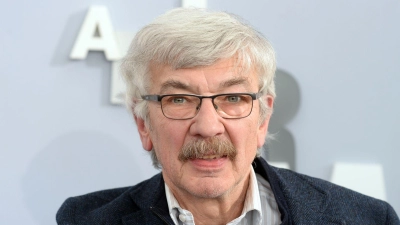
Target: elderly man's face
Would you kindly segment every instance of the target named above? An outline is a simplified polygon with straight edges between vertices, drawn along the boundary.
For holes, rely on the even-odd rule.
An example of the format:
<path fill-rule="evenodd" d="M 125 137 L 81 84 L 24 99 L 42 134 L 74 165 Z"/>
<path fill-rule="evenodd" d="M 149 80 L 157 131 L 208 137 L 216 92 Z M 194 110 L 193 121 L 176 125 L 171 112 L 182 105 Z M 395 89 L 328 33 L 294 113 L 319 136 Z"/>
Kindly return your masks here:
<path fill-rule="evenodd" d="M 147 150 L 154 148 L 162 167 L 163 178 L 173 192 L 203 198 L 213 198 L 220 197 L 243 186 L 249 176 L 251 164 L 256 154 L 257 149 L 263 145 L 268 126 L 269 115 L 263 124 L 259 124 L 259 102 L 254 100 L 252 113 L 247 117 L 239 119 L 224 119 L 216 111 L 210 99 L 206 97 L 202 103 L 200 110 L 194 118 L 186 120 L 175 120 L 166 118 L 163 114 L 159 102 L 149 102 L 149 109 L 150 127 L 146 127 L 141 119 L 136 119 L 143 146 Z M 168 66 L 152 68 L 151 87 L 150 94 L 181 94 L 212 95 L 224 93 L 241 93 L 246 92 L 257 93 L 259 85 L 257 74 L 253 70 L 246 73 L 238 73 L 234 66 L 234 60 L 222 60 L 211 66 L 200 68 L 174 70 Z M 201 158 L 185 160 L 180 160 L 178 156 L 185 144 L 198 140 L 209 140 L 215 137 L 219 140 L 231 142 L 238 152 L 234 158 L 207 155 Z M 267 102 L 268 106 L 272 108 L 272 96 L 260 99 Z"/>

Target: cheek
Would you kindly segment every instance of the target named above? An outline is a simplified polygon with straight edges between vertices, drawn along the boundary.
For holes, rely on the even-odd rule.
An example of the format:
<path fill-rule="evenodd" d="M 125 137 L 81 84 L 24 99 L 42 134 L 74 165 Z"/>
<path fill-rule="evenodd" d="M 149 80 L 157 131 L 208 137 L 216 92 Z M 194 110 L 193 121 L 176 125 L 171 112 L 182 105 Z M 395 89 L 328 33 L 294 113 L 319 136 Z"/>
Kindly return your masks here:
<path fill-rule="evenodd" d="M 155 148 L 160 161 L 163 160 L 173 160 L 177 159 L 177 155 L 178 155 L 184 143 L 187 132 L 187 128 L 185 128 L 184 124 L 178 124 L 174 121 L 171 121 L 167 119 L 163 120 L 158 119 L 159 123 L 151 125 L 155 129 L 152 129 L 152 137 L 154 148 Z"/>
<path fill-rule="evenodd" d="M 257 149 L 257 124 L 253 123 L 247 123 L 243 124 L 235 124 L 232 126 L 227 127 L 228 132 L 231 140 L 234 145 L 237 149 L 238 150 L 238 154 L 245 157 L 251 156 L 256 153 Z"/>

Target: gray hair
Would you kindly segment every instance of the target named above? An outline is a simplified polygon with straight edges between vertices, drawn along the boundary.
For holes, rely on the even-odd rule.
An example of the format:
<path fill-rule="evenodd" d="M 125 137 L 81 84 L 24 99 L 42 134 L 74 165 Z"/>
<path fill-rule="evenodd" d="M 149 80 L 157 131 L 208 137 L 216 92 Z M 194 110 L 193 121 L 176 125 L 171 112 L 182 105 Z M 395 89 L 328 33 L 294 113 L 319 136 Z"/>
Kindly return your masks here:
<path fill-rule="evenodd" d="M 237 58 L 237 62 L 244 71 L 254 69 L 259 77 L 259 91 L 264 95 L 275 97 L 274 75 L 276 69 L 275 54 L 273 48 L 263 35 L 254 29 L 237 16 L 223 12 L 213 12 L 202 9 L 188 8 L 176 8 L 158 17 L 138 32 L 132 42 L 130 48 L 121 65 L 121 72 L 127 85 L 126 100 L 127 107 L 136 117 L 144 119 L 145 123 L 149 126 L 147 102 L 142 100 L 140 96 L 148 94 L 150 86 L 150 66 L 155 65 L 167 65 L 175 69 L 192 68 L 212 65 L 222 59 Z M 267 115 L 272 113 L 263 99 L 260 103 L 260 123 L 264 121 Z M 156 156 L 152 155 L 153 163 L 157 163 Z"/>

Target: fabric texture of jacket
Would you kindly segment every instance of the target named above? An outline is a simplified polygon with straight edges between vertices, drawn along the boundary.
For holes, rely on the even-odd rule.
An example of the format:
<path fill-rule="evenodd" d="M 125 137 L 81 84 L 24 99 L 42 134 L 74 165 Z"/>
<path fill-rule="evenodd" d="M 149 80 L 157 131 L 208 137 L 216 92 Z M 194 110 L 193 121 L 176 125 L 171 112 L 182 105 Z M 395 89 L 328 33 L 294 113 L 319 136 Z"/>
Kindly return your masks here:
<path fill-rule="evenodd" d="M 330 225 L 336 224 L 385 225 L 400 225 L 400 221 L 393 208 L 386 202 L 369 197 L 320 179 L 314 178 L 288 170 L 271 167 L 263 158 L 256 158 L 253 163 L 254 170 L 268 181 L 275 196 L 281 215 L 282 224 L 286 225 L 293 224 L 309 225 L 313 224 Z M 101 191 L 67 199 L 58 211 L 56 217 L 58 225 L 116 225 L 120 224 L 127 225 L 141 225 L 174 224 L 169 214 L 165 192 L 164 181 L 160 172 L 159 174 L 134 186 Z"/>

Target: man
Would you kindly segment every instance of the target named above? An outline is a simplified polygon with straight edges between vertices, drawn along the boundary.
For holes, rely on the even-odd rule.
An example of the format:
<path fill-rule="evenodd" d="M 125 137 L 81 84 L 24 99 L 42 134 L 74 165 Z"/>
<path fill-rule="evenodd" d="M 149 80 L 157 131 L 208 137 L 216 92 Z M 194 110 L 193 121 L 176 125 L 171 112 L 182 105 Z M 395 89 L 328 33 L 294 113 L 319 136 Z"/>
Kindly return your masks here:
<path fill-rule="evenodd" d="M 259 155 L 259 150 L 263 145 L 266 137 L 275 95 L 274 85 L 275 59 L 273 49 L 261 34 L 232 15 L 196 9 L 175 9 L 161 16 L 138 32 L 122 65 L 122 69 L 127 85 L 127 106 L 131 109 L 138 128 L 143 148 L 150 152 L 155 166 L 161 168 L 162 173 L 132 187 L 101 191 L 68 199 L 57 212 L 58 224 L 252 224 L 400 224 L 399 220 L 392 207 L 382 201 L 371 198 L 321 180 L 270 166 Z"/>

